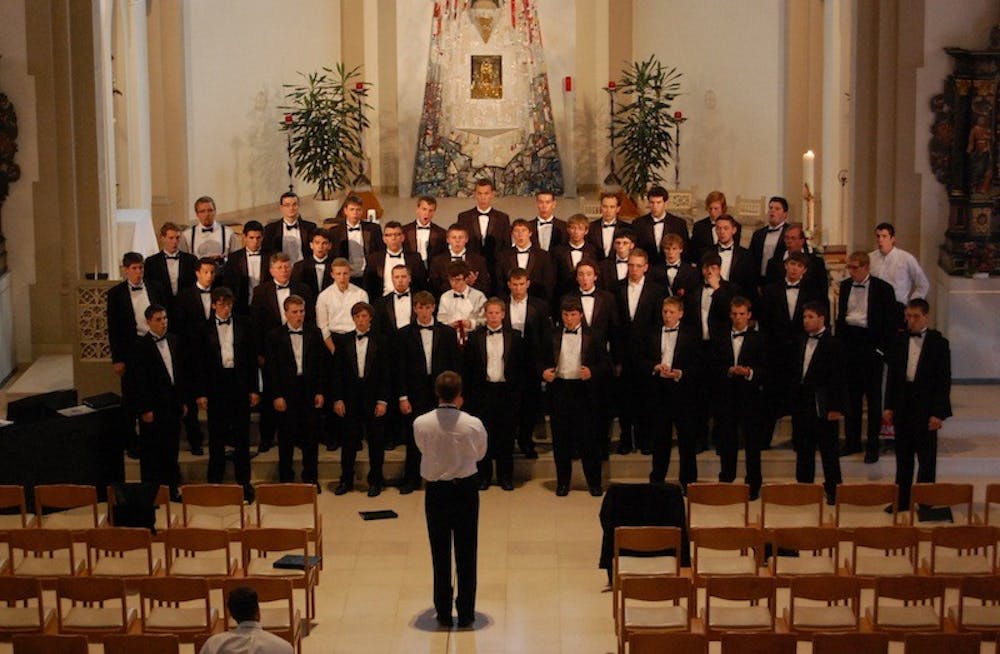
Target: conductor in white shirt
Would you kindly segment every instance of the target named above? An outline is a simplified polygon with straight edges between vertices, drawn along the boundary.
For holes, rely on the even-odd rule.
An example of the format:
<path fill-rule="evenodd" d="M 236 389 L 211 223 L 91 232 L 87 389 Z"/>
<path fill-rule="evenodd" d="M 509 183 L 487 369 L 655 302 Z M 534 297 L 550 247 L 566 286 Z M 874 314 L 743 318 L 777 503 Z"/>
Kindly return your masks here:
<path fill-rule="evenodd" d="M 487 450 L 487 432 L 481 420 L 462 411 L 462 379 L 457 372 L 444 371 L 435 380 L 435 391 L 439 402 L 437 408 L 416 418 L 413 424 L 414 440 L 422 455 L 420 473 L 426 482 L 425 509 L 432 560 L 434 585 L 434 604 L 439 625 L 449 628 L 453 625 L 452 604 L 456 604 L 458 625 L 462 629 L 472 626 L 475 619 L 475 606 L 479 501 L 477 473 L 477 462 L 483 458 Z M 458 592 L 455 598 L 452 586 L 451 559 L 452 541 L 454 542 Z"/>
<path fill-rule="evenodd" d="M 929 280 L 913 255 L 895 246 L 896 241 L 894 225 L 884 222 L 877 225 L 875 230 L 877 247 L 870 255 L 870 274 L 893 285 L 897 302 L 901 305 L 900 312 L 910 299 L 918 298 L 925 299 L 929 291 Z"/>

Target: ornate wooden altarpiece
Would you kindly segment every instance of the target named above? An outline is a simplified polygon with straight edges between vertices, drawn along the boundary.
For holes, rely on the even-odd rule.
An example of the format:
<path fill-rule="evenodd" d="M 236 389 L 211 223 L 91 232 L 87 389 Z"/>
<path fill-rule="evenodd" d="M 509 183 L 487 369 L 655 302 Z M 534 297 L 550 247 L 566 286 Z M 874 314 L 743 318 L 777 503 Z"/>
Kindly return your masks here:
<path fill-rule="evenodd" d="M 13 161 L 18 148 L 16 142 L 18 133 L 16 113 L 12 104 L 4 93 L 0 93 L 0 211 L 2 211 L 2 206 L 9 193 L 10 184 L 17 181 L 20 177 L 20 167 Z M 0 221 L 0 275 L 4 274 L 7 270 L 6 240 L 2 232 L 2 221 Z"/>

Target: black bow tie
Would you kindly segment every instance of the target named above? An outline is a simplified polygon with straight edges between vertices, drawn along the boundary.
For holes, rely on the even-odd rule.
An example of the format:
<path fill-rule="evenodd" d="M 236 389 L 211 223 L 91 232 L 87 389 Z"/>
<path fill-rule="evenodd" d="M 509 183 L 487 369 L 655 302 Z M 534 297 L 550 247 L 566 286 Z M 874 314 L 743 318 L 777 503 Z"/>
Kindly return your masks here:
<path fill-rule="evenodd" d="M 202 233 L 209 233 L 214 232 L 214 227 L 210 227 L 208 228 L 202 227 L 201 230 Z"/>
<path fill-rule="evenodd" d="M 489 336 L 495 335 L 502 334 L 502 328 L 500 329 L 495 329 L 497 330 L 489 329 L 487 330 Z"/>
<path fill-rule="evenodd" d="M 773 233 L 781 231 L 783 228 L 783 226 L 780 226 L 776 227 L 768 227 L 767 229 L 767 233 Z"/>
<path fill-rule="evenodd" d="M 733 246 L 724 247 L 720 246 L 719 249 L 719 253 L 724 252 L 731 251 L 733 250 Z"/>
<path fill-rule="evenodd" d="M 247 252 L 246 255 L 248 257 L 258 257 L 260 256 L 260 252 Z"/>
<path fill-rule="evenodd" d="M 489 214 L 487 213 L 479 213 L 479 218 L 489 218 Z"/>
<path fill-rule="evenodd" d="M 294 230 L 298 229 L 299 226 L 297 220 L 295 223 L 291 224 L 285 224 L 285 229 L 288 231 Z"/>
<path fill-rule="evenodd" d="M 622 259 L 616 258 L 615 263 L 618 264 L 626 264 L 627 266 L 628 260 L 626 259 Z"/>
<path fill-rule="evenodd" d="M 134 292 L 144 291 L 144 286 L 139 285 L 141 286 L 130 286 L 131 291 Z"/>
<path fill-rule="evenodd" d="M 678 332 L 679 327 L 670 328 L 664 327 L 663 329 L 663 333 L 667 334 L 674 333 Z"/>
<path fill-rule="evenodd" d="M 231 317 L 224 320 L 218 319 L 217 317 L 216 322 L 216 324 L 220 326 L 223 325 L 230 325 L 231 323 Z"/>
<path fill-rule="evenodd" d="M 594 293 L 593 289 L 592 291 L 587 292 L 581 291 L 580 294 L 581 297 L 593 297 Z"/>
<path fill-rule="evenodd" d="M 713 287 L 709 284 L 705 283 L 707 284 L 704 284 L 704 288 L 707 289 L 712 289 Z"/>
<path fill-rule="evenodd" d="M 910 338 L 915 338 L 919 339 L 923 338 L 924 334 L 924 332 L 911 332 L 908 334 Z"/>
<path fill-rule="evenodd" d="M 572 329 L 564 329 L 564 334 L 571 335 L 573 335 L 578 334 L 579 330 L 579 326 L 578 328 Z"/>
<path fill-rule="evenodd" d="M 732 339 L 743 338 L 746 334 L 745 330 L 741 332 L 735 332 L 731 334 L 732 338 Z"/>
<path fill-rule="evenodd" d="M 296 330 L 294 329 L 289 329 L 288 332 L 291 335 L 297 335 L 301 336 L 303 334 L 303 330 L 301 329 Z"/>
<path fill-rule="evenodd" d="M 678 264 L 666 264 L 666 267 L 668 270 L 671 269 L 679 270 L 680 266 L 679 262 Z"/>
<path fill-rule="evenodd" d="M 809 339 L 813 339 L 818 340 L 823 336 L 823 332 L 816 334 L 812 334 L 808 336 Z"/>
<path fill-rule="evenodd" d="M 319 259 L 315 259 L 313 260 L 315 265 L 325 265 L 327 259 L 325 258 L 321 260 Z"/>
<path fill-rule="evenodd" d="M 168 255 L 166 254 L 164 255 L 166 260 L 179 260 L 179 254 L 172 255 Z"/>
<path fill-rule="evenodd" d="M 356 339 L 359 341 L 363 339 L 367 339 L 370 333 L 366 332 L 364 333 L 360 333 L 356 334 Z"/>
<path fill-rule="evenodd" d="M 786 289 L 799 289 L 800 287 L 800 283 L 786 283 L 785 286 Z"/>
<path fill-rule="evenodd" d="M 460 256 L 452 255 L 451 257 L 451 261 L 455 262 L 456 261 L 464 261 L 463 256 L 459 255 Z"/>
<path fill-rule="evenodd" d="M 277 290 L 289 289 L 289 284 L 284 284 L 284 285 L 275 283 L 277 284 L 275 284 Z"/>
<path fill-rule="evenodd" d="M 462 299 L 466 298 L 464 293 L 459 293 L 455 292 L 454 294 L 453 292 L 453 298 L 458 299 Z"/>
<path fill-rule="evenodd" d="M 211 293 L 211 289 L 202 289 L 199 287 L 198 289 L 201 294 L 209 294 Z"/>
<path fill-rule="evenodd" d="M 852 288 L 866 288 L 867 284 L 852 284 Z"/>
<path fill-rule="evenodd" d="M 517 255 L 518 254 L 528 254 L 530 253 L 530 249 L 524 249 L 516 248 Z"/>
<path fill-rule="evenodd" d="M 404 297 L 409 297 L 410 293 L 408 290 L 407 292 L 399 293 L 395 293 L 395 295 L 396 299 L 400 299 Z"/>
<path fill-rule="evenodd" d="M 652 221 L 654 226 L 660 225 L 664 223 L 665 221 L 665 217 L 659 219 L 653 218 Z"/>
<path fill-rule="evenodd" d="M 419 325 L 420 330 L 428 330 L 433 331 L 434 327 L 433 325 L 426 325 L 428 326 L 423 325 Z"/>
<path fill-rule="evenodd" d="M 616 228 L 617 224 L 616 222 L 612 223 L 603 223 L 602 225 L 602 229 Z"/>
<path fill-rule="evenodd" d="M 417 225 L 416 229 L 419 230 L 430 230 L 431 228 L 431 226 L 429 225 L 425 226 Z"/>
<path fill-rule="evenodd" d="M 167 336 L 165 333 L 163 336 L 157 336 L 151 332 L 150 332 L 152 339 L 154 343 L 158 343 L 162 341 L 166 340 Z"/>
<path fill-rule="evenodd" d="M 583 246 L 578 247 L 570 246 L 570 250 L 576 252 L 582 252 L 584 248 L 583 247 Z"/>
<path fill-rule="evenodd" d="M 551 226 L 553 222 L 553 219 L 545 220 L 538 219 L 538 225 L 539 227 L 546 226 Z"/>
<path fill-rule="evenodd" d="M 389 253 L 387 253 L 387 257 L 390 258 L 400 259 L 404 256 L 403 255 L 402 253 L 395 254 Z"/>
<path fill-rule="evenodd" d="M 347 230 L 349 232 L 361 231 L 361 225 L 354 227 L 348 227 Z"/>

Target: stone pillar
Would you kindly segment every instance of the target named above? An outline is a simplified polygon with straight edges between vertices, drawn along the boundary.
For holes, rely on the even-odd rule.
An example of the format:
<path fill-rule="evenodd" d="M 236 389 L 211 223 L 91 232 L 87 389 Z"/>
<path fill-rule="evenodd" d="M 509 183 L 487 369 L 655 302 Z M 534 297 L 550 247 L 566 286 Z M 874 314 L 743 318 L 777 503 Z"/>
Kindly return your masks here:
<path fill-rule="evenodd" d="M 845 0 L 826 0 L 823 5 L 823 68 L 822 119 L 821 176 L 817 181 L 817 189 L 821 203 L 820 223 L 823 244 L 842 244 L 846 242 L 846 227 L 841 184 L 838 179 L 838 171 L 848 168 L 849 152 L 850 104 L 845 94 L 850 92 L 850 58 L 851 48 L 850 3 Z"/>

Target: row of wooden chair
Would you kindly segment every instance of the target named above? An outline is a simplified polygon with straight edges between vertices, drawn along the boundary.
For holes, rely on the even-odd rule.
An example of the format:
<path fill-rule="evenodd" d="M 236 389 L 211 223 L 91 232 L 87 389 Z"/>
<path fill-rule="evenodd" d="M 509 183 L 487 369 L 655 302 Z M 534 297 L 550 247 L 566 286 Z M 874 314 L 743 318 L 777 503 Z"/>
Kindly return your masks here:
<path fill-rule="evenodd" d="M 704 606 L 697 607 L 696 589 L 689 578 L 638 576 L 622 578 L 615 610 L 615 617 L 620 653 L 634 633 L 671 631 L 704 633 L 711 641 L 731 632 L 775 632 L 788 633 L 799 639 L 812 639 L 817 633 L 877 631 L 898 640 L 913 632 L 953 632 L 974 633 L 985 639 L 994 639 L 1000 626 L 1000 577 L 966 578 L 962 581 L 957 606 L 945 608 L 945 585 L 941 579 L 914 576 L 881 577 L 876 580 L 872 605 L 861 611 L 861 584 L 856 578 L 816 575 L 792 580 L 788 607 L 779 618 L 776 606 L 776 580 L 768 577 L 750 576 L 714 577 L 707 581 Z"/>
<path fill-rule="evenodd" d="M 103 637 L 104 654 L 178 654 L 180 649 L 178 636 L 166 634 L 117 634 Z M 15 635 L 12 640 L 13 650 L 16 654 L 89 654 L 88 637 L 80 635 L 30 634 L 30 635 Z"/>
<path fill-rule="evenodd" d="M 661 654 L 666 651 L 675 654 L 709 654 L 709 640 L 704 634 L 667 632 L 634 633 L 628 640 L 628 654 Z M 813 640 L 812 654 L 888 654 L 889 637 L 879 633 L 816 634 Z M 980 654 L 980 637 L 976 634 L 928 634 L 916 633 L 905 636 L 903 654 Z M 760 634 L 723 634 L 721 641 L 721 654 L 795 654 L 797 641 L 793 635 L 764 633 Z"/>

